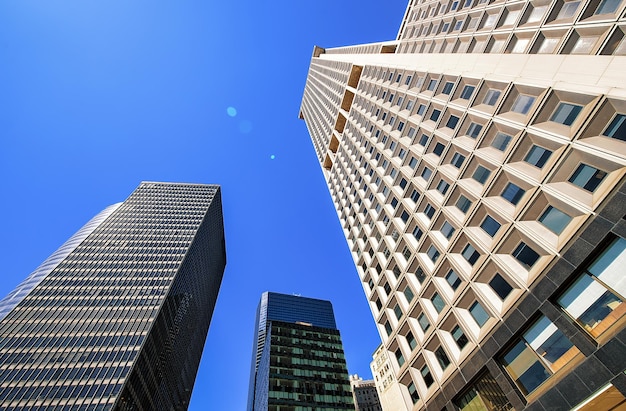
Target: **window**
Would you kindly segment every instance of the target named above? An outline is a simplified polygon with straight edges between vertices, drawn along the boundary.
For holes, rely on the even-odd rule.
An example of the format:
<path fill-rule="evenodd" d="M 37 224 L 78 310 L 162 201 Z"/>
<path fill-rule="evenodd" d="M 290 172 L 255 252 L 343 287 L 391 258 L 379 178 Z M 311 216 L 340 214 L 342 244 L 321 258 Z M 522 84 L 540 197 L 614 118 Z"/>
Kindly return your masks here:
<path fill-rule="evenodd" d="M 377 298 L 375 302 L 376 305 L 378 310 L 380 311 L 382 308 L 382 304 L 380 300 L 380 299 Z"/>
<path fill-rule="evenodd" d="M 458 153 L 455 153 L 452 158 L 451 160 L 451 164 L 457 168 L 460 168 L 462 165 L 466 157 Z"/>
<path fill-rule="evenodd" d="M 411 256 L 411 251 L 409 247 L 407 246 L 405 246 L 402 253 L 404 257 L 407 261 L 410 260 Z"/>
<path fill-rule="evenodd" d="M 371 279 L 368 279 L 368 286 L 371 292 L 372 289 L 373 291 L 374 285 L 373 279 L 369 278 Z"/>
<path fill-rule="evenodd" d="M 441 296 L 437 293 L 436 293 L 432 296 L 431 301 L 438 313 L 441 313 L 445 307 L 445 303 Z"/>
<path fill-rule="evenodd" d="M 475 86 L 469 85 L 465 85 L 460 95 L 461 100 L 462 99 L 469 100 L 474 92 L 475 88 Z"/>
<path fill-rule="evenodd" d="M 388 295 L 389 295 L 391 291 L 391 287 L 390 287 L 389 283 L 385 283 L 383 289 L 384 287 L 384 290 L 387 296 Z"/>
<path fill-rule="evenodd" d="M 618 7 L 621 2 L 621 0 L 602 0 L 602 1 L 599 5 L 594 14 L 598 15 L 603 14 L 608 14 L 615 13 Z"/>
<path fill-rule="evenodd" d="M 486 182 L 490 175 L 491 171 L 480 165 L 479 165 L 472 176 L 473 179 L 478 182 L 482 184 Z"/>
<path fill-rule="evenodd" d="M 402 178 L 399 183 L 399 185 L 402 189 L 406 188 L 407 183 L 408 183 L 406 179 L 404 178 Z"/>
<path fill-rule="evenodd" d="M 419 227 L 415 227 L 413 230 L 412 234 L 418 242 L 420 240 L 423 235 L 423 233 L 421 229 Z"/>
<path fill-rule="evenodd" d="M 402 74 L 398 74 L 396 78 L 396 82 L 399 83 L 402 77 Z"/>
<path fill-rule="evenodd" d="M 409 162 L 409 167 L 413 169 L 417 166 L 418 161 L 413 156 Z"/>
<path fill-rule="evenodd" d="M 437 142 L 433 150 L 433 154 L 434 153 L 438 156 L 440 156 L 445 148 L 445 146 L 441 143 Z"/>
<path fill-rule="evenodd" d="M 431 79 L 427 88 L 427 90 L 432 91 L 434 91 L 436 87 L 437 83 L 437 80 Z"/>
<path fill-rule="evenodd" d="M 455 24 L 453 31 L 457 31 L 461 29 L 463 25 L 464 21 L 464 20 L 460 19 L 462 20 L 458 20 Z"/>
<path fill-rule="evenodd" d="M 411 110 L 414 106 L 414 102 L 413 100 L 409 100 L 406 105 L 406 110 Z"/>
<path fill-rule="evenodd" d="M 501 224 L 493 218 L 491 216 L 487 215 L 483 221 L 480 226 L 484 231 L 492 237 L 494 237 L 497 232 L 500 228 Z"/>
<path fill-rule="evenodd" d="M 501 195 L 504 198 L 514 205 L 517 205 L 519 201 L 526 192 L 518 186 L 512 183 L 508 183 Z"/>
<path fill-rule="evenodd" d="M 605 177 L 607 173 L 588 165 L 581 163 L 577 168 L 573 174 L 568 181 L 573 184 L 578 186 L 590 192 L 594 192 L 595 190 Z"/>
<path fill-rule="evenodd" d="M 419 197 L 419 192 L 415 189 L 414 188 L 410 196 L 411 200 L 416 203 L 418 201 Z"/>
<path fill-rule="evenodd" d="M 403 293 L 408 301 L 410 304 L 414 297 L 414 294 L 411 288 L 407 285 L 404 290 Z"/>
<path fill-rule="evenodd" d="M 422 134 L 418 143 L 420 145 L 425 147 L 427 145 L 429 138 L 430 137 L 426 134 Z"/>
<path fill-rule="evenodd" d="M 445 220 L 440 229 L 441 232 L 446 239 L 450 239 L 455 231 L 455 229 L 451 224 L 446 221 Z"/>
<path fill-rule="evenodd" d="M 457 325 L 453 328 L 451 333 L 459 349 L 463 349 L 467 344 L 468 340 L 460 326 Z"/>
<path fill-rule="evenodd" d="M 436 210 L 432 205 L 428 204 L 427 204 L 424 210 L 424 212 L 428 218 L 432 218 L 436 211 Z"/>
<path fill-rule="evenodd" d="M 403 313 L 399 305 L 396 305 L 394 308 L 394 313 L 398 321 L 402 318 Z"/>
<path fill-rule="evenodd" d="M 420 371 L 427 389 L 428 388 L 434 383 L 434 380 L 430 371 L 427 365 L 424 365 Z"/>
<path fill-rule="evenodd" d="M 479 259 L 480 255 L 476 249 L 470 244 L 468 243 L 463 250 L 461 254 L 470 264 L 470 265 L 474 265 L 477 260 Z"/>
<path fill-rule="evenodd" d="M 476 301 L 470 306 L 469 311 L 471 315 L 479 326 L 481 327 L 486 323 L 489 318 L 489 315 L 479 302 Z"/>
<path fill-rule="evenodd" d="M 623 274 L 626 263 L 626 239 L 617 238 L 610 243 L 602 253 L 591 263 L 585 269 L 579 277 L 560 297 L 557 301 L 564 311 L 593 336 L 597 337 L 607 330 L 614 323 L 623 316 L 624 304 L 626 293 L 626 280 Z"/>
<path fill-rule="evenodd" d="M 397 350 L 396 348 L 395 355 L 397 360 L 400 367 L 405 363 L 405 360 L 401 351 L 399 347 Z"/>
<path fill-rule="evenodd" d="M 566 125 L 567 126 L 571 126 L 576 119 L 582 109 L 582 106 L 569 103 L 560 102 L 556 109 L 550 118 L 550 121 Z"/>
<path fill-rule="evenodd" d="M 433 263 L 436 263 L 440 255 L 440 253 L 435 247 L 431 245 L 427 251 L 427 254 Z"/>
<path fill-rule="evenodd" d="M 530 164 L 539 168 L 543 167 L 553 152 L 537 145 L 533 145 L 524 159 L 524 161 Z"/>
<path fill-rule="evenodd" d="M 392 328 L 389 322 L 385 322 L 384 326 L 387 336 L 390 336 L 392 333 Z"/>
<path fill-rule="evenodd" d="M 497 102 L 501 94 L 502 93 L 498 90 L 494 89 L 489 89 L 487 92 L 483 101 L 483 105 L 484 104 L 491 106 L 494 106 Z"/>
<path fill-rule="evenodd" d="M 612 121 L 604 131 L 602 135 L 620 140 L 622 141 L 626 141 L 626 114 L 616 114 Z"/>
<path fill-rule="evenodd" d="M 435 121 L 437 121 L 441 113 L 441 110 L 435 109 L 434 108 L 431 114 L 430 119 L 430 120 Z"/>
<path fill-rule="evenodd" d="M 415 386 L 413 382 L 410 382 L 407 387 L 408 390 L 413 404 L 415 404 L 420 400 L 419 395 Z"/>
<path fill-rule="evenodd" d="M 556 20 L 558 20 L 568 18 L 573 16 L 576 12 L 580 4 L 580 1 L 569 1 L 571 2 L 566 2 L 562 7 L 557 16 Z"/>
<path fill-rule="evenodd" d="M 418 318 L 418 322 L 420 325 L 421 329 L 425 332 L 430 328 L 430 324 L 427 318 L 424 313 L 421 313 Z"/>
<path fill-rule="evenodd" d="M 490 286 L 500 298 L 500 299 L 505 300 L 507 296 L 511 293 L 513 289 L 509 283 L 498 273 L 496 274 L 489 283 Z"/>
<path fill-rule="evenodd" d="M 540 217 L 539 220 L 542 224 L 556 234 L 560 234 L 570 222 L 572 218 L 568 215 L 553 206 L 549 206 Z"/>
<path fill-rule="evenodd" d="M 446 82 L 442 90 L 442 94 L 449 95 L 451 92 L 454 85 L 454 83 L 452 82 Z M 442 30 L 445 31 L 447 30 Z"/>
<path fill-rule="evenodd" d="M 417 113 L 419 116 L 423 116 L 424 113 L 427 105 L 421 104 L 420 105 L 418 108 Z"/>
<path fill-rule="evenodd" d="M 456 291 L 459 286 L 462 282 L 458 276 L 454 271 L 454 270 L 450 269 L 446 275 L 445 278 L 448 283 L 453 290 Z"/>
<path fill-rule="evenodd" d="M 416 278 L 417 278 L 421 285 L 426 280 L 426 276 L 423 271 L 421 267 L 418 267 L 415 273 Z"/>
<path fill-rule="evenodd" d="M 505 151 L 509 144 L 512 139 L 512 136 L 505 133 L 499 132 L 498 132 L 494 138 L 494 139 L 490 145 L 500 151 Z"/>
<path fill-rule="evenodd" d="M 412 78 L 412 76 L 410 75 L 408 75 L 405 80 L 405 85 L 408 85 L 406 86 L 410 85 Z"/>
<path fill-rule="evenodd" d="M 448 190 L 450 186 L 446 181 L 442 179 L 439 182 L 436 189 L 443 195 L 445 195 Z"/>
<path fill-rule="evenodd" d="M 405 125 L 405 123 L 401 121 L 398 123 L 397 130 L 402 131 Z"/>
<path fill-rule="evenodd" d="M 435 355 L 440 366 L 442 370 L 444 370 L 450 365 L 450 361 L 448 357 L 443 348 L 443 347 L 439 346 L 435 351 Z"/>
<path fill-rule="evenodd" d="M 432 175 L 432 171 L 427 167 L 423 167 L 425 168 L 422 171 L 421 176 L 424 180 L 428 181 L 431 175 Z"/>
<path fill-rule="evenodd" d="M 472 204 L 470 200 L 465 197 L 466 196 L 461 195 L 455 204 L 458 209 L 464 213 L 466 213 Z"/>
<path fill-rule="evenodd" d="M 570 360 L 578 351 L 564 334 L 546 317 L 542 316 L 522 336 L 519 342 L 504 354 L 500 361 L 504 365 L 505 369 L 513 379 L 524 394 L 528 394 L 532 392 Z"/>
<path fill-rule="evenodd" d="M 511 108 L 511 111 L 514 112 L 526 115 L 528 113 L 536 98 L 532 96 L 528 95 L 520 94 L 516 99 Z"/>
<path fill-rule="evenodd" d="M 446 127 L 451 129 L 455 129 L 459 121 L 459 117 L 458 117 L 454 115 L 450 115 L 446 124 Z"/>
<path fill-rule="evenodd" d="M 406 336 L 407 341 L 412 351 L 413 350 L 417 347 L 417 342 L 414 336 L 411 331 L 409 331 Z"/>
<path fill-rule="evenodd" d="M 539 254 L 522 241 L 515 249 L 512 254 L 522 265 L 529 269 L 534 265 L 539 258 Z"/>
<path fill-rule="evenodd" d="M 481 131 L 483 127 L 482 125 L 472 122 L 469 127 L 467 133 L 468 136 L 472 138 L 477 138 Z"/>

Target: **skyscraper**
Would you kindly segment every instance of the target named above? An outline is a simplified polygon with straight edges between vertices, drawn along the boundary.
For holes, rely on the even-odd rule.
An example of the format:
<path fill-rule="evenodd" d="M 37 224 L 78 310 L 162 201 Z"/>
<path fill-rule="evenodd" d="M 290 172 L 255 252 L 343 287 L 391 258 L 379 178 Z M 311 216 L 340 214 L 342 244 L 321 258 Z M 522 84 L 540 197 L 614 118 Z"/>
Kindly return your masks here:
<path fill-rule="evenodd" d="M 378 328 L 407 409 L 526 409 L 539 410 L 600 409 L 597 404 L 626 401 L 626 374 L 625 286 L 621 266 L 626 258 L 626 85 L 625 1 L 410 0 L 395 41 L 326 49 L 314 47 L 300 112 L 305 121 Z"/>
<path fill-rule="evenodd" d="M 352 397 L 341 338 L 336 326 L 332 305 L 329 301 L 269 292 L 264 292 L 257 309 L 254 345 L 252 354 L 250 386 L 248 400 L 248 411 L 289 411 L 310 409 L 328 411 L 353 410 Z"/>
<path fill-rule="evenodd" d="M 209 185 L 144 182 L 122 203 L 109 207 L 89 222 L 0 303 L 0 408 L 4 410 L 50 409 L 61 410 L 183 410 L 187 408 L 226 262 L 220 187 Z"/>

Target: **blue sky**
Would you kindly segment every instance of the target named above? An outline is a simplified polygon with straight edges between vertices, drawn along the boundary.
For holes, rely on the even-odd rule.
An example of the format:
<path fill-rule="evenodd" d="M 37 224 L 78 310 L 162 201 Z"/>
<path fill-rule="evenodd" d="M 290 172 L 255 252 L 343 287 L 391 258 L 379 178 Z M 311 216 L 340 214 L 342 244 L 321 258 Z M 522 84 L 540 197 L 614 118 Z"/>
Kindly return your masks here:
<path fill-rule="evenodd" d="M 314 2 L 286 0 L 249 2 L 112 0 L 0 1 L 0 173 L 2 180 L 0 255 L 5 267 L 0 288 L 3 297 L 83 224 L 108 205 L 125 199 L 142 180 L 222 184 L 228 263 L 189 410 L 243 410 L 245 405 L 256 306 L 261 293 L 267 290 L 332 300 L 343 340 L 350 372 L 370 377 L 369 364 L 379 338 L 303 121 L 297 117 L 313 45 L 329 47 L 395 39 L 407 4 L 406 0 L 372 1 L 319 0 Z"/>

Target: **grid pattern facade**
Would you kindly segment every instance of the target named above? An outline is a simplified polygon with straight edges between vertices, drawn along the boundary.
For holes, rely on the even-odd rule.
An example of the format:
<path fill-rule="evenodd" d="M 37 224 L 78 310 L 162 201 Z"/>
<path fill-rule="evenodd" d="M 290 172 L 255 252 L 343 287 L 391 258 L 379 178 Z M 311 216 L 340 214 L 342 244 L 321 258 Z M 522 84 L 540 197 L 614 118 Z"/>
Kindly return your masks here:
<path fill-rule="evenodd" d="M 355 407 L 354 408 L 355 411 L 382 411 L 378 394 L 374 380 L 367 380 L 365 381 L 355 375 L 350 377 L 353 397 Z"/>
<path fill-rule="evenodd" d="M 0 323 L 0 408 L 7 410 L 41 409 L 78 410 L 123 410 L 186 409 L 190 396 L 225 264 L 224 237 L 219 186 L 144 182 L 57 265 Z M 175 348 L 185 346 L 184 352 Z"/>
<path fill-rule="evenodd" d="M 407 409 L 471 407 L 472 401 L 463 404 L 446 389 L 462 373 L 464 384 L 456 383 L 457 394 L 473 378 L 485 382 L 481 387 L 493 387 L 494 376 L 477 372 L 487 359 L 476 359 L 505 321 L 586 231 L 620 188 L 626 171 L 626 92 L 622 86 L 626 64 L 619 45 L 609 48 L 609 39 L 620 34 L 624 2 L 531 2 L 411 1 L 393 53 L 389 52 L 390 43 L 364 45 L 360 54 L 358 46 L 321 51 L 317 48 L 312 58 L 300 112 L 308 128 L 370 306 L 402 390 Z M 530 389 L 518 380 L 492 397 L 491 409 L 521 408 L 536 401 L 550 384 L 567 374 L 561 370 L 567 361 L 582 361 L 581 345 L 564 341 L 544 372 L 552 378 L 538 376 L 540 364 L 512 370 L 503 356 L 491 372 L 514 380 L 526 371 L 540 382 Z M 607 342 L 607 336 L 622 329 L 624 291 L 612 280 L 604 285 L 615 297 L 607 327 L 594 333 L 554 295 L 544 295 L 536 308 L 549 298 L 600 347 Z M 532 332 L 540 329 L 554 341 L 565 335 L 546 314 L 535 310 L 533 318 L 515 326 L 531 333 L 523 343 L 533 347 Z M 468 35 L 449 32 L 458 22 L 476 14 L 480 23 Z M 562 37 L 554 50 L 533 49 L 540 36 L 547 38 L 560 30 Z M 443 26 L 449 23 L 441 37 L 413 38 L 426 27 Z M 582 46 L 590 32 L 599 33 L 591 50 Z M 570 282 L 581 259 L 558 285 Z M 430 46 L 454 40 L 458 47 Z M 523 48 L 518 39 L 533 35 Z M 585 40 L 566 47 L 577 36 Z M 465 41 L 475 45 L 473 49 L 459 45 Z M 496 344 L 504 353 L 505 340 Z M 562 9 L 572 16 L 559 18 Z M 610 16 L 589 10 L 611 11 Z M 473 362 L 472 371 L 462 369 Z"/>
<path fill-rule="evenodd" d="M 257 311 L 248 400 L 248 410 L 261 411 L 265 410 L 280 411 L 307 411 L 315 409 L 332 410 L 352 409 L 352 399 L 341 339 L 337 330 L 332 305 L 329 301 L 269 292 L 264 292 L 262 296 Z"/>

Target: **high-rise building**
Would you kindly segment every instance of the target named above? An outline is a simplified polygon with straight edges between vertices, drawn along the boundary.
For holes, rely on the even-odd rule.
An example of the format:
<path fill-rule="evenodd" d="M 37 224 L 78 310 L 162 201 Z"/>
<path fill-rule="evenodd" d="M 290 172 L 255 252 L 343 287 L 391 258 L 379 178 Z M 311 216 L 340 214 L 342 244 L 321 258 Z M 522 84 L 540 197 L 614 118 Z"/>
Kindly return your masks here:
<path fill-rule="evenodd" d="M 350 382 L 352 390 L 355 411 L 382 411 L 379 398 L 374 380 L 364 380 L 356 374 L 350 376 Z"/>
<path fill-rule="evenodd" d="M 331 303 L 328 301 L 270 292 L 264 292 L 262 296 L 257 310 L 248 404 L 248 411 L 288 411 L 303 410 L 342 411 L 353 410 L 352 396 L 340 334 L 337 329 Z"/>
<path fill-rule="evenodd" d="M 0 303 L 0 408 L 4 410 L 186 410 L 188 405 L 226 262 L 220 186 L 209 185 L 144 182 L 124 202 L 109 207 L 90 221 Z"/>
<path fill-rule="evenodd" d="M 307 127 L 407 409 L 568 410 L 606 409 L 625 400 L 626 390 L 626 286 L 622 267 L 626 259 L 626 24 L 624 0 L 541 1 L 529 0 L 410 0 L 395 41 L 326 49 L 314 47 L 300 111 Z"/>

